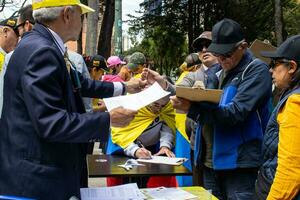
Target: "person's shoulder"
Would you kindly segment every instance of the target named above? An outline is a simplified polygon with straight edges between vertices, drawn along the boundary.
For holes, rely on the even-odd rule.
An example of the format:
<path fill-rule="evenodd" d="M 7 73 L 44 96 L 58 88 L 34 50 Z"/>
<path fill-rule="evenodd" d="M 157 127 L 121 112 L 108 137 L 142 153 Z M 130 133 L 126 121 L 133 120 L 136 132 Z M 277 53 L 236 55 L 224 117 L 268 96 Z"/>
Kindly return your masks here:
<path fill-rule="evenodd" d="M 287 104 L 298 104 L 296 105 L 300 106 L 300 91 L 299 93 L 295 93 L 289 96 L 287 100 Z"/>

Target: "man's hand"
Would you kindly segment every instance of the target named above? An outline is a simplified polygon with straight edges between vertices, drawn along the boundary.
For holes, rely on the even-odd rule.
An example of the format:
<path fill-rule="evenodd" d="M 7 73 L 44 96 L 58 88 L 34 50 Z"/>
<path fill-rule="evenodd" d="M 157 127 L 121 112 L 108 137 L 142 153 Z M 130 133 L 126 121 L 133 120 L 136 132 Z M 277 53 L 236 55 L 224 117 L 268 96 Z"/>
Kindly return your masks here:
<path fill-rule="evenodd" d="M 143 80 L 135 78 L 131 78 L 128 82 L 125 82 L 126 88 L 126 92 L 131 93 L 131 94 L 139 92 L 146 86 L 147 82 L 146 80 Z"/>
<path fill-rule="evenodd" d="M 175 109 L 182 111 L 185 113 L 187 113 L 191 105 L 191 102 L 188 100 L 174 96 L 171 96 L 170 99 L 172 104 Z"/>
<path fill-rule="evenodd" d="M 136 158 L 143 158 L 148 159 L 146 158 L 151 158 L 151 152 L 144 148 L 140 148 L 136 150 L 135 155 Z"/>
<path fill-rule="evenodd" d="M 112 127 L 124 127 L 128 125 L 133 119 L 137 113 L 137 111 L 135 111 L 123 108 L 124 107 L 119 107 L 114 109 L 109 112 L 110 116 L 110 123 Z"/>
<path fill-rule="evenodd" d="M 164 78 L 163 76 L 162 76 L 157 72 L 147 68 L 144 68 L 142 74 L 142 78 L 143 80 L 147 80 L 147 82 L 150 86 L 151 85 L 155 82 L 159 82 L 158 83 L 164 90 L 167 89 L 167 82 Z"/>
<path fill-rule="evenodd" d="M 154 154 L 157 156 L 160 155 L 164 155 L 164 154 L 168 156 L 166 157 L 175 157 L 174 153 L 167 147 L 161 147 L 158 153 Z"/>

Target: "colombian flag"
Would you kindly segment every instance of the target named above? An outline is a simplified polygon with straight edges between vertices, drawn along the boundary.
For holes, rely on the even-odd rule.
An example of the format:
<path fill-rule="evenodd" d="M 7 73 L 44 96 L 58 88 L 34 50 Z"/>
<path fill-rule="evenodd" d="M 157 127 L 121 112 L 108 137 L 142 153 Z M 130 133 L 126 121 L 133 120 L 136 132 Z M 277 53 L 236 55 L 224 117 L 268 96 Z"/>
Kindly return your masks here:
<path fill-rule="evenodd" d="M 188 158 L 188 162 L 187 160 L 183 165 L 191 171 L 192 171 L 191 161 L 190 154 L 191 149 L 190 148 L 190 142 L 187 135 L 185 130 L 186 126 L 185 127 L 186 118 L 186 114 L 176 113 L 175 119 L 176 125 L 176 138 L 175 153 L 176 157 L 183 157 Z M 179 186 L 192 186 L 192 176 L 177 176 L 177 181 Z M 181 82 L 181 81 L 187 73 L 190 73 L 188 71 L 184 71 L 180 76 L 176 83 L 177 84 Z"/>

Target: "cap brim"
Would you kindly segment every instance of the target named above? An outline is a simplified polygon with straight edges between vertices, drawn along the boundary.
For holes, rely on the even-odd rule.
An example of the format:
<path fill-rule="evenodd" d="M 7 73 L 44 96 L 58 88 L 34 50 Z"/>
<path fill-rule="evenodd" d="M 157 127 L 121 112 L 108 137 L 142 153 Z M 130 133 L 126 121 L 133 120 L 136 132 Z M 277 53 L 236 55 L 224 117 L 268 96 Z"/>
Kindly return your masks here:
<path fill-rule="evenodd" d="M 261 50 L 260 55 L 267 58 L 280 58 L 283 56 L 281 56 L 275 51 L 262 51 Z"/>
<path fill-rule="evenodd" d="M 82 14 L 83 14 L 91 12 L 95 12 L 95 10 L 91 8 L 90 7 L 85 5 L 81 3 L 77 5 L 81 8 Z"/>
<path fill-rule="evenodd" d="M 237 43 L 225 44 L 221 44 L 211 43 L 207 50 L 208 52 L 212 52 L 213 53 L 222 55 L 223 53 L 223 55 L 229 53 L 234 48 Z"/>
<path fill-rule="evenodd" d="M 210 39 L 206 38 L 199 37 L 195 39 L 192 44 L 192 47 L 195 48 L 195 49 L 200 47 L 202 41 L 208 40 L 206 41 L 212 41 Z"/>
<path fill-rule="evenodd" d="M 138 64 L 132 63 L 128 63 L 127 65 L 128 69 L 132 70 L 133 69 L 137 68 L 138 66 Z"/>

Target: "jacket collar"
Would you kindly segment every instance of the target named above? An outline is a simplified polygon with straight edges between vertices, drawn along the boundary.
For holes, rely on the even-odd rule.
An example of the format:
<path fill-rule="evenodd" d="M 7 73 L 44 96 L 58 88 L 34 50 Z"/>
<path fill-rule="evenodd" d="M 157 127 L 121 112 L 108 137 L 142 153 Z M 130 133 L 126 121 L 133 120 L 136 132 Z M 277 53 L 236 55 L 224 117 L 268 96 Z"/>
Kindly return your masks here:
<path fill-rule="evenodd" d="M 65 52 L 65 49 L 64 44 L 60 36 L 49 28 L 48 29 L 45 25 L 38 23 L 36 23 L 33 29 L 35 31 L 39 32 L 40 34 L 48 39 L 52 40 L 56 45 L 58 49 L 59 49 L 63 56 Z"/>

